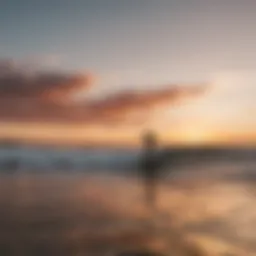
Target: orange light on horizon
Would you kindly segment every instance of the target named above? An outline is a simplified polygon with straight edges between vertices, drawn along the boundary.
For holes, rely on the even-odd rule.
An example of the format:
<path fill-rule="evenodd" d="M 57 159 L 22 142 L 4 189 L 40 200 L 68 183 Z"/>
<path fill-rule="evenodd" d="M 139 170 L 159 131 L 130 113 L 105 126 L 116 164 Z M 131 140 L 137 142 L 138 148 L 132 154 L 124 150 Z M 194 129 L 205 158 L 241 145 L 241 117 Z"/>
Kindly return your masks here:
<path fill-rule="evenodd" d="M 0 138 L 6 138 L 16 140 L 42 142 L 60 144 L 58 143 L 84 144 L 88 143 L 97 145 L 101 144 L 112 145 L 124 145 L 122 146 L 140 145 L 140 141 L 141 131 L 126 129 L 107 129 L 103 127 L 93 127 L 83 126 L 82 124 L 72 125 L 57 125 L 41 124 L 37 123 L 33 124 L 29 123 L 2 123 L 0 130 Z M 172 145 L 195 146 L 206 145 L 245 145 L 256 145 L 256 133 L 243 131 L 238 132 L 226 131 L 208 127 L 188 127 L 182 126 L 184 127 L 177 127 L 170 132 L 158 130 L 159 139 L 161 144 Z"/>
<path fill-rule="evenodd" d="M 205 143 L 213 140 L 212 134 L 209 132 L 205 130 L 191 129 L 192 130 L 188 130 L 180 136 L 182 137 L 181 140 L 187 144 L 191 145 L 198 144 L 203 144 Z"/>

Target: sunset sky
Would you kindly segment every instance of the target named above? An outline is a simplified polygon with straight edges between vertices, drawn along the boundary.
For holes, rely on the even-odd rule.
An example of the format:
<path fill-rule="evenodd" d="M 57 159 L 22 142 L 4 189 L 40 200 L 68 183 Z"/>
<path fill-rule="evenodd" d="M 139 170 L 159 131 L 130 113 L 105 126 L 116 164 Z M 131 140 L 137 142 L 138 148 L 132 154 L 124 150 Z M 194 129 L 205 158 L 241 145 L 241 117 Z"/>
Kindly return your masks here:
<path fill-rule="evenodd" d="M 256 144 L 256 100 L 256 30 L 256 0 L 131 0 L 127 1 L 113 0 L 9 0 L 0 2 L 0 137 L 56 141 L 66 140 L 75 142 L 88 141 L 124 143 L 137 140 L 139 132 L 147 128 L 157 130 L 165 142 L 186 144 L 209 143 L 229 143 Z"/>

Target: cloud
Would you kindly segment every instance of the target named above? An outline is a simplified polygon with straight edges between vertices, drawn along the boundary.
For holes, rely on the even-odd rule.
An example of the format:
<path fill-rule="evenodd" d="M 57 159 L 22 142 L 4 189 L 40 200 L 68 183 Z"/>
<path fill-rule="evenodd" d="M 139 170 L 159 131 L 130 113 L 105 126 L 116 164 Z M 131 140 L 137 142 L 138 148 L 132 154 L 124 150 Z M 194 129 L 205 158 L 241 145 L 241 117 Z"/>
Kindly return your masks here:
<path fill-rule="evenodd" d="M 84 102 L 76 102 L 72 96 L 81 91 L 86 91 L 90 89 L 93 84 L 95 77 L 91 74 L 70 73 L 51 71 L 34 71 L 30 72 L 20 64 L 12 60 L 4 60 L 0 62 L 0 119 L 37 121 L 50 122 L 77 122 L 87 124 L 94 124 L 107 125 L 118 124 L 120 125 L 129 123 L 133 124 L 144 121 L 150 115 L 150 111 L 157 107 L 174 104 L 186 98 L 194 97 L 204 92 L 205 87 L 200 85 L 196 86 L 178 86 L 168 85 L 163 89 L 147 91 L 126 91 L 117 93 L 98 100 L 84 100 Z"/>
<path fill-rule="evenodd" d="M 95 116 L 100 116 L 101 119 L 122 121 L 126 121 L 135 116 L 142 118 L 144 117 L 138 114 L 142 113 L 145 115 L 150 112 L 153 108 L 159 107 L 167 105 L 172 105 L 186 98 L 194 97 L 204 92 L 204 86 L 186 87 L 180 87 L 171 85 L 167 85 L 165 89 L 150 91 L 144 91 L 140 92 L 136 91 L 122 92 L 88 104 L 87 109 Z"/>
<path fill-rule="evenodd" d="M 45 71 L 34 71 L 30 72 L 25 69 L 24 71 L 24 66 L 18 64 L 11 60 L 4 60 L 0 62 L 0 99 L 7 98 L 17 99 L 21 99 L 34 100 L 34 99 L 58 103 L 62 103 L 67 102 L 72 98 L 72 94 L 78 91 L 87 89 L 90 87 L 94 77 L 90 74 L 75 74 L 61 73 Z"/>

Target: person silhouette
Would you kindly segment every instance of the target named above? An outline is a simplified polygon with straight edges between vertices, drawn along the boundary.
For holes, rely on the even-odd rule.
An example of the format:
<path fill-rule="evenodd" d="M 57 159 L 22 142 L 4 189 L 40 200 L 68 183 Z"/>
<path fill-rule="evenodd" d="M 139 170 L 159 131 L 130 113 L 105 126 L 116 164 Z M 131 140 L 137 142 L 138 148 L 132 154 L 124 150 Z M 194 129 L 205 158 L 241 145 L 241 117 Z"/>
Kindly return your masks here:
<path fill-rule="evenodd" d="M 157 188 L 159 179 L 160 165 L 161 165 L 158 147 L 158 142 L 157 137 L 155 133 L 151 131 L 147 131 L 142 137 L 142 152 L 141 165 L 140 167 L 142 176 L 145 195 L 145 201 L 146 207 L 150 212 L 151 213 L 156 210 L 157 196 Z"/>

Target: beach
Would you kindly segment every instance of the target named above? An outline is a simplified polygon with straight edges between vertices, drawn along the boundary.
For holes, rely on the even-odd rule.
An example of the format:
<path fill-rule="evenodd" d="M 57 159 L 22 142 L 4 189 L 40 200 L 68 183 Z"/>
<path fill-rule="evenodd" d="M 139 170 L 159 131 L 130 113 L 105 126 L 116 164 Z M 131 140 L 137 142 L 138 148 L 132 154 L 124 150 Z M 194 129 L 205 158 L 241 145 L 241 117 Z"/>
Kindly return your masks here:
<path fill-rule="evenodd" d="M 143 200 L 143 189 L 138 176 L 98 171 L 72 173 L 51 171 L 45 172 L 15 172 L 15 174 L 1 174 L 0 185 L 0 255 L 114 255 L 127 250 L 151 250 L 160 251 L 167 255 L 193 255 L 187 251 L 197 250 L 199 255 L 256 255 L 255 241 L 256 213 L 255 204 L 256 190 L 255 185 L 256 175 L 255 170 L 256 162 L 213 162 L 181 167 L 166 172 L 160 184 L 158 192 L 157 213 L 148 221 Z M 149 233 L 147 222 L 155 226 L 155 230 Z"/>

